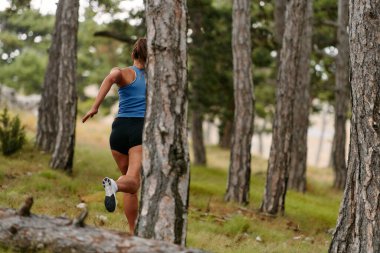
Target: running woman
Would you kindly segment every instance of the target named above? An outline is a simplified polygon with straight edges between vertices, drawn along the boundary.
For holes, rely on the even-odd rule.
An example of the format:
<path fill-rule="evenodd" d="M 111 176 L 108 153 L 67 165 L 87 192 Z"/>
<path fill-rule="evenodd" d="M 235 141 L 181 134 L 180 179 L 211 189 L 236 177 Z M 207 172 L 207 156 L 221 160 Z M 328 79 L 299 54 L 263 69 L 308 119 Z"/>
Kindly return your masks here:
<path fill-rule="evenodd" d="M 146 85 L 144 73 L 145 73 L 144 67 L 146 62 L 147 53 L 146 38 L 139 38 L 135 44 L 131 56 L 133 60 L 133 66 L 125 68 L 113 68 L 107 77 L 103 81 L 98 94 L 92 107 L 82 119 L 83 124 L 88 119 L 93 117 L 98 111 L 100 105 L 113 84 L 117 84 L 119 97 L 119 111 L 112 125 L 112 131 L 110 137 L 110 146 L 113 157 L 122 175 L 116 181 L 109 177 L 105 177 L 102 183 L 105 190 L 105 198 L 104 203 L 106 208 L 109 212 L 113 212 L 116 208 L 117 204 L 116 199 L 116 192 L 123 192 L 123 202 L 124 212 L 127 218 L 129 224 L 130 234 L 134 233 L 135 224 L 138 212 L 138 198 L 137 193 L 140 186 L 140 172 L 142 165 L 142 137 L 146 107 Z"/>

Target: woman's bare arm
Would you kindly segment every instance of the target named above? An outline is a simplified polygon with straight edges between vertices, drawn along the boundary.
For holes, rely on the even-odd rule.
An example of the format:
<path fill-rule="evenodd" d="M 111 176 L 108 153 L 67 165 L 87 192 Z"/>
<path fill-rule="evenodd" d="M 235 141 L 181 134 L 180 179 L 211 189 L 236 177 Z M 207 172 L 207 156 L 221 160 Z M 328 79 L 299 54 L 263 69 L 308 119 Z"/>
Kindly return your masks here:
<path fill-rule="evenodd" d="M 83 124 L 87 119 L 91 117 L 92 118 L 98 111 L 100 105 L 111 88 L 114 83 L 118 83 L 122 77 L 122 73 L 120 69 L 121 68 L 113 68 L 110 72 L 110 73 L 103 81 L 99 90 L 98 94 L 92 107 L 91 108 L 82 119 Z"/>

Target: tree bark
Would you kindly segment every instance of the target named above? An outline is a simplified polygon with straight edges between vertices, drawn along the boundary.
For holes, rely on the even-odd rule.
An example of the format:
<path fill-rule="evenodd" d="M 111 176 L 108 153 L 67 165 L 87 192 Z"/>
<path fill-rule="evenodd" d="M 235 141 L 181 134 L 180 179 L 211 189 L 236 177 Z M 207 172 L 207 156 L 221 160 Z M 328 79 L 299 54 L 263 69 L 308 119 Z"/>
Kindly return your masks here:
<path fill-rule="evenodd" d="M 349 45 L 347 29 L 349 16 L 349 2 L 344 0 L 338 0 L 338 27 L 337 32 L 338 46 L 337 44 L 338 54 L 336 58 L 335 89 L 335 118 L 334 123 L 335 134 L 334 132 L 333 154 L 332 158 L 334 173 L 335 171 L 334 187 L 338 189 L 344 189 L 347 174 L 346 161 L 346 117 L 349 104 Z"/>
<path fill-rule="evenodd" d="M 270 214 L 284 213 L 285 205 L 285 199 L 290 166 L 292 157 L 291 152 L 293 144 L 294 122 L 294 110 L 296 95 L 296 90 L 301 88 L 302 81 L 300 74 L 301 70 L 305 71 L 305 65 L 308 66 L 304 51 L 308 50 L 309 45 L 306 44 L 306 40 L 303 37 L 309 28 L 306 24 L 309 22 L 307 13 L 311 7 L 312 1 L 300 0 L 291 0 L 287 6 L 286 24 L 280 58 L 280 66 L 278 76 L 278 84 L 276 98 L 277 100 L 273 126 L 273 132 L 264 197 L 261 207 L 261 211 Z"/>
<path fill-rule="evenodd" d="M 349 43 L 351 70 L 351 83 L 352 111 L 350 141 L 350 149 L 346 182 L 343 199 L 340 210 L 336 228 L 329 251 L 331 253 L 341 253 L 345 252 L 356 253 L 362 252 L 372 253 L 380 252 L 380 131 L 380 31 L 380 0 L 355 0 L 350 2 L 349 11 L 350 15 L 349 22 Z"/>
<path fill-rule="evenodd" d="M 204 251 L 192 249 L 186 249 L 182 247 L 165 242 L 150 240 L 132 236 L 126 233 L 102 229 L 89 226 L 84 226 L 82 218 L 85 218 L 86 213 L 82 213 L 80 218 L 75 220 L 60 217 L 54 218 L 46 216 L 32 215 L 21 216 L 16 210 L 8 208 L 0 208 L 0 249 L 5 248 L 13 251 L 26 252 L 77 252 L 100 253 L 107 252 L 150 253 L 158 252 L 177 253 L 195 253 Z"/>
<path fill-rule="evenodd" d="M 58 91 L 58 136 L 57 134 L 54 150 L 50 164 L 52 168 L 59 168 L 71 172 L 73 164 L 74 149 L 75 143 L 75 132 L 77 108 L 76 77 L 77 45 L 78 16 L 79 4 L 79 0 L 60 0 L 63 1 L 60 34 L 61 38 L 58 77 Z"/>
<path fill-rule="evenodd" d="M 188 204 L 189 176 L 189 159 L 187 141 L 187 91 L 186 34 L 187 30 L 186 23 L 187 9 L 185 0 L 172 1 L 168 0 L 157 1 L 153 0 L 146 0 L 146 7 L 148 59 L 147 75 L 148 90 L 147 107 L 143 140 L 143 174 L 139 215 L 136 231 L 137 235 L 147 238 L 152 238 L 169 241 L 178 244 L 184 245 L 186 241 L 186 235 Z"/>
<path fill-rule="evenodd" d="M 250 33 L 251 21 L 250 15 L 251 11 L 250 6 L 250 0 L 233 0 L 232 23 L 232 41 L 233 59 L 234 81 L 234 99 L 235 105 L 233 129 L 231 147 L 229 173 L 227 187 L 225 197 L 225 201 L 234 201 L 243 204 L 249 204 L 250 177 L 251 173 L 251 145 L 253 130 L 254 114 L 253 110 L 254 106 L 252 73 L 251 41 L 251 37 Z"/>
<path fill-rule="evenodd" d="M 58 79 L 61 40 L 62 13 L 64 1 L 59 1 L 57 6 L 54 31 L 52 36 L 52 40 L 49 52 L 49 57 L 44 79 L 42 92 L 38 112 L 37 134 L 36 139 L 36 146 L 40 149 L 47 152 L 53 153 L 56 141 L 56 137 L 58 132 L 58 97 L 57 93 L 58 87 Z"/>
<path fill-rule="evenodd" d="M 301 192 L 306 192 L 306 179 L 307 157 L 307 136 L 309 124 L 310 96 L 310 61 L 312 45 L 312 18 L 313 14 L 312 7 L 312 1 L 308 1 L 308 3 L 303 24 L 303 33 L 300 39 L 301 47 L 299 62 L 299 66 L 296 78 L 297 86 L 295 92 L 295 101 L 293 110 L 294 116 L 294 121 L 291 151 L 291 159 L 289 169 L 289 175 L 288 188 Z"/>
<path fill-rule="evenodd" d="M 279 49 L 281 48 L 283 36 L 285 28 L 285 23 L 286 5 L 288 1 L 289 0 L 275 0 L 274 9 L 274 19 L 275 23 L 274 36 Z"/>
<path fill-rule="evenodd" d="M 192 139 L 194 158 L 194 164 L 199 165 L 206 165 L 206 151 L 204 143 L 203 132 L 203 113 L 200 106 L 201 102 L 200 100 L 201 86 L 204 85 L 202 80 L 207 74 L 204 70 L 205 66 L 204 59 L 194 52 L 203 46 L 204 46 L 205 36 L 202 30 L 202 23 L 203 23 L 201 7 L 193 10 L 193 16 L 191 29 L 193 30 L 193 43 L 189 44 L 189 50 L 194 50 L 193 64 L 191 67 L 191 76 L 189 76 L 192 83 L 191 89 L 192 121 L 192 126 L 191 130 L 192 134 Z"/>
<path fill-rule="evenodd" d="M 231 147 L 231 143 L 233 127 L 233 123 L 231 120 L 227 119 L 224 119 L 226 120 L 222 123 L 223 125 L 223 129 L 222 129 L 219 141 L 219 146 L 222 148 L 227 149 Z"/>
<path fill-rule="evenodd" d="M 194 158 L 194 164 L 199 165 L 206 165 L 206 153 L 203 136 L 203 128 L 202 124 L 203 122 L 201 113 L 193 109 L 192 114 L 192 139 Z"/>

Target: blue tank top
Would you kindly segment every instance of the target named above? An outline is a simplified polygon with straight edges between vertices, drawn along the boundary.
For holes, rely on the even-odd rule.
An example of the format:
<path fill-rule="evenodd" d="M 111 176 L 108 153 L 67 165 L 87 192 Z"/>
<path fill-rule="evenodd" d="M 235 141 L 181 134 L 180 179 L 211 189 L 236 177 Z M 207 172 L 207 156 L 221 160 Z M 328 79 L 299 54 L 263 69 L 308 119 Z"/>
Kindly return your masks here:
<path fill-rule="evenodd" d="M 144 117 L 146 109 L 146 85 L 144 73 L 144 69 L 141 70 L 134 66 L 130 67 L 135 71 L 136 77 L 133 82 L 118 89 L 119 99 L 119 109 L 118 113 L 116 117 Z"/>

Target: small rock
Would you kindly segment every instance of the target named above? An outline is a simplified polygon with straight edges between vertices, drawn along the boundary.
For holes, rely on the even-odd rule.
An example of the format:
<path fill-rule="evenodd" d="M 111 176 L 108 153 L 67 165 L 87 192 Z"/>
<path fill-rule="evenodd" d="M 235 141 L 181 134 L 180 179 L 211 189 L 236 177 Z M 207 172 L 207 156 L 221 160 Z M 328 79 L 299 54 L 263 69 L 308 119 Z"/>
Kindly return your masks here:
<path fill-rule="evenodd" d="M 301 236 L 296 236 L 292 238 L 295 240 L 299 240 L 303 238 L 303 235 L 299 235 Z"/>
<path fill-rule="evenodd" d="M 82 203 L 84 202 L 80 203 L 77 205 L 75 206 L 80 209 L 85 209 L 86 207 L 86 203 Z"/>
<path fill-rule="evenodd" d="M 306 237 L 304 240 L 311 243 L 314 243 L 314 238 L 310 237 Z"/>
<path fill-rule="evenodd" d="M 263 241 L 261 237 L 260 236 L 256 236 L 255 240 L 259 242 L 262 242 Z"/>
<path fill-rule="evenodd" d="M 108 221 L 108 218 L 106 216 L 102 215 L 96 215 L 96 219 L 99 220 L 99 225 L 102 226 Z"/>
<path fill-rule="evenodd" d="M 25 174 L 28 176 L 32 176 L 33 173 L 29 171 Z"/>

